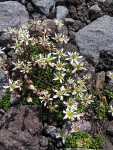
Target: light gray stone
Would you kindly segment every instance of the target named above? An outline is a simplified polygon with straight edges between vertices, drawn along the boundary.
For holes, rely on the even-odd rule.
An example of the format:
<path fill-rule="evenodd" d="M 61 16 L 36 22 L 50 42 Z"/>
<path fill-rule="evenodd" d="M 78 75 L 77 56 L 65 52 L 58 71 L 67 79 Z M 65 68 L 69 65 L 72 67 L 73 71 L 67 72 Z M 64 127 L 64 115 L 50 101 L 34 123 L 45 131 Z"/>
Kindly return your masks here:
<path fill-rule="evenodd" d="M 96 4 L 94 5 L 89 8 L 89 11 L 90 19 L 94 20 L 92 19 L 96 19 L 101 16 L 102 16 L 102 12 L 100 6 L 99 8 L 98 4 Z"/>
<path fill-rule="evenodd" d="M 24 5 L 20 4 L 19 2 L 13 1 L 8 1 L 4 2 L 0 2 L 0 44 L 3 45 L 3 42 L 9 39 L 9 36 L 3 33 L 5 29 L 7 29 L 9 27 L 17 27 L 23 24 L 27 24 L 29 20 L 29 16 L 27 10 L 26 10 Z M 6 46 L 5 43 L 4 45 Z"/>
<path fill-rule="evenodd" d="M 56 19 L 64 21 L 65 17 L 68 15 L 69 11 L 66 7 L 62 6 L 57 6 L 56 9 Z"/>
<path fill-rule="evenodd" d="M 50 10 L 55 4 L 55 0 L 32 0 L 32 1 L 37 8 L 38 9 L 43 13 L 46 15 L 49 15 L 50 11 Z"/>
<path fill-rule="evenodd" d="M 60 21 L 64 22 L 65 17 L 68 15 L 69 11 L 66 7 L 62 6 L 57 6 L 56 9 L 56 19 Z M 59 26 L 61 27 L 58 27 L 58 32 L 62 32 L 63 28 L 63 26 Z"/>
<path fill-rule="evenodd" d="M 50 133 L 56 130 L 56 127 L 52 126 L 50 126 L 46 124 L 44 127 L 44 132 L 47 134 L 52 134 Z"/>
<path fill-rule="evenodd" d="M 21 5 L 19 2 L 13 1 L 8 1 L 4 2 L 0 2 L 0 32 L 3 32 L 3 30 L 9 27 L 13 27 L 17 26 L 21 24 L 25 24 L 28 23 L 29 18 L 27 10 L 26 11 L 25 6 Z"/>
<path fill-rule="evenodd" d="M 99 63 L 100 57 L 100 52 L 101 54 L 105 52 L 108 53 L 110 53 L 111 57 L 113 56 L 113 17 L 112 17 L 105 15 L 101 17 L 94 21 L 90 24 L 86 26 L 82 29 L 77 32 L 76 37 L 76 42 L 80 50 L 81 54 L 85 56 L 92 61 L 97 64 Z M 108 60 L 109 62 L 109 57 Z"/>
<path fill-rule="evenodd" d="M 105 3 L 105 2 L 109 4 L 113 3 L 113 0 L 97 0 L 100 2 Z"/>
<path fill-rule="evenodd" d="M 91 125 L 89 121 L 85 121 L 83 122 L 79 121 L 77 122 L 76 122 L 79 127 L 79 131 L 84 132 L 86 132 L 87 130 L 87 132 L 91 131 Z"/>

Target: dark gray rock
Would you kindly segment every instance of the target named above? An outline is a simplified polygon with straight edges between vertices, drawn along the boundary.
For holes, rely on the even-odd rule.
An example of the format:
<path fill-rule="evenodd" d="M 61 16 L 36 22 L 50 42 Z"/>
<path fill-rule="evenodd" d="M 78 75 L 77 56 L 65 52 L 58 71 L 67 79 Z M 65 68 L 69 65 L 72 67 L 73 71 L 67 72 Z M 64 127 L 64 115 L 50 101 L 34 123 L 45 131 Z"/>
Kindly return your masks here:
<path fill-rule="evenodd" d="M 101 15 L 102 17 L 102 12 L 100 6 L 99 8 L 98 4 L 96 4 L 94 5 L 89 8 L 90 19 L 93 20 L 99 18 Z"/>
<path fill-rule="evenodd" d="M 34 10 L 33 5 L 32 7 L 31 3 L 27 3 L 27 9 L 29 12 L 33 12 Z"/>
<path fill-rule="evenodd" d="M 76 20 L 75 20 L 72 27 L 73 27 L 73 28 L 76 32 L 83 28 L 86 24 L 81 22 L 82 21 Z"/>
<path fill-rule="evenodd" d="M 16 93 L 13 91 L 10 95 L 10 103 L 11 105 L 18 104 L 18 103 L 20 99 L 16 97 Z"/>
<path fill-rule="evenodd" d="M 107 129 L 107 131 L 108 135 L 112 135 L 113 137 L 113 121 L 111 121 L 108 126 Z"/>
<path fill-rule="evenodd" d="M 52 132 L 56 130 L 56 127 L 52 126 L 50 126 L 46 124 L 44 127 L 44 131 L 46 134 L 50 134 Z"/>
<path fill-rule="evenodd" d="M 102 53 L 106 52 L 111 52 L 111 58 L 113 55 L 113 17 L 111 17 L 106 15 L 104 16 L 99 18 L 79 31 L 76 35 L 76 42 L 80 50 L 81 54 L 85 56 L 92 61 L 97 64 L 99 63 L 100 57 L 100 52 L 102 55 Z"/>
<path fill-rule="evenodd" d="M 3 80 L 5 76 L 4 73 L 4 72 L 2 68 L 0 68 L 0 80 Z M 1 87 L 1 86 L 0 85 L 0 87 Z"/>
<path fill-rule="evenodd" d="M 22 24 L 27 24 L 29 19 L 29 16 L 27 10 L 25 8 L 25 6 L 24 6 L 18 2 L 14 1 L 8 1 L 4 2 L 0 2 L 0 43 L 2 46 L 3 42 L 4 41 L 9 38 L 9 36 L 2 34 L 5 29 L 9 27 L 17 27 L 21 25 Z"/>
<path fill-rule="evenodd" d="M 44 127 L 44 132 L 50 136 L 51 138 L 55 140 L 62 139 L 61 135 L 60 134 L 60 129 L 57 128 L 53 126 L 50 126 L 46 124 Z"/>
<path fill-rule="evenodd" d="M 101 150 L 112 150 L 113 149 L 113 145 L 111 139 L 111 135 L 110 138 L 108 134 L 108 136 L 105 134 L 103 134 L 104 140 L 104 142 L 102 146 Z"/>
<path fill-rule="evenodd" d="M 49 142 L 49 150 L 58 150 L 56 146 L 56 145 L 51 142 Z"/>
<path fill-rule="evenodd" d="M 40 140 L 38 141 L 40 141 L 40 145 L 43 147 L 47 147 L 48 145 L 48 139 L 46 137 L 42 136 Z"/>
<path fill-rule="evenodd" d="M 33 19 L 37 20 L 41 20 L 42 17 L 43 19 L 43 15 L 39 13 L 33 13 L 32 15 Z"/>
<path fill-rule="evenodd" d="M 50 13 L 51 8 L 55 5 L 55 0 L 31 0 L 37 8 L 38 9 L 43 13 L 46 15 L 49 15 Z"/>
<path fill-rule="evenodd" d="M 9 109 L 3 117 L 1 121 L 0 128 L 1 126 L 0 135 L 0 147 L 3 147 L 4 149 L 5 150 L 26 150 L 47 150 L 46 144 L 47 146 L 47 140 L 45 146 L 43 149 L 40 139 L 41 141 L 41 135 L 43 127 L 41 122 L 40 121 L 39 117 L 40 115 L 40 110 L 38 107 L 32 106 L 24 106 L 18 105 L 20 106 L 13 107 Z"/>
<path fill-rule="evenodd" d="M 50 133 L 51 138 L 55 140 L 63 139 L 62 138 L 60 134 L 60 130 L 57 129 L 55 130 L 54 131 Z"/>
<path fill-rule="evenodd" d="M 71 43 L 67 43 L 67 45 L 64 49 L 65 52 L 75 52 L 76 51 L 77 53 L 78 49 L 77 46 Z"/>
<path fill-rule="evenodd" d="M 67 148 L 64 150 L 96 150 L 94 149 L 82 148 Z"/>
<path fill-rule="evenodd" d="M 4 93 L 2 89 L 3 84 L 4 82 L 5 77 L 4 72 L 0 66 L 0 99 L 1 99 Z"/>
<path fill-rule="evenodd" d="M 84 0 L 68 0 L 66 1 L 70 4 L 77 5 L 79 5 L 84 2 L 86 1 Z"/>
<path fill-rule="evenodd" d="M 65 24 L 66 26 L 73 25 L 74 21 L 72 18 L 65 18 Z"/>

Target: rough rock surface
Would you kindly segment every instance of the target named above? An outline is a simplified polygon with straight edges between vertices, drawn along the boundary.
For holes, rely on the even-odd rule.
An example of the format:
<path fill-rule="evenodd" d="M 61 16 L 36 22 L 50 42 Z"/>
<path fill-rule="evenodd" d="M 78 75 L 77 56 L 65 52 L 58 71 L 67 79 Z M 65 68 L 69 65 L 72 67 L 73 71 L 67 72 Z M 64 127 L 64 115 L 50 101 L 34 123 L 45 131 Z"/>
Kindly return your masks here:
<path fill-rule="evenodd" d="M 97 0 L 100 2 L 105 3 L 105 2 L 109 4 L 113 3 L 113 0 Z"/>
<path fill-rule="evenodd" d="M 56 19 L 60 21 L 64 22 L 66 16 L 68 15 L 69 11 L 66 7 L 62 6 L 58 6 L 56 9 Z M 58 32 L 62 32 L 63 30 L 63 26 L 59 26 L 58 28 Z"/>
<path fill-rule="evenodd" d="M 86 56 L 93 60 L 93 62 L 97 63 L 97 64 L 99 63 L 100 53 L 107 52 L 111 52 L 111 56 L 113 52 L 113 17 L 112 17 L 105 15 L 104 16 L 99 18 L 79 31 L 76 35 L 76 41 L 81 53 Z"/>
<path fill-rule="evenodd" d="M 2 34 L 5 29 L 9 27 L 17 27 L 21 25 L 21 24 L 25 24 L 28 23 L 29 17 L 28 13 L 24 5 L 20 4 L 19 2 L 13 1 L 8 1 L 4 2 L 0 2 L 0 44 L 2 45 L 1 43 L 7 39 L 7 36 L 3 34 Z"/>
<path fill-rule="evenodd" d="M 113 136 L 113 121 L 111 121 L 108 126 L 107 131 L 107 133 Z"/>
<path fill-rule="evenodd" d="M 56 9 L 56 19 L 64 21 L 65 17 L 68 15 L 69 11 L 66 7 L 62 6 L 58 6 Z"/>
<path fill-rule="evenodd" d="M 37 8 L 43 13 L 46 15 L 48 15 L 50 13 L 50 9 L 54 6 L 55 2 L 55 0 L 32 0 L 32 1 Z"/>
<path fill-rule="evenodd" d="M 0 2 L 0 19 L 1 17 L 0 22 L 0 32 L 3 32 L 3 30 L 9 27 L 14 27 L 19 25 L 20 24 L 24 24 L 28 23 L 29 18 L 28 13 L 25 8 L 26 7 L 17 2 L 13 1 L 7 1 L 5 2 Z"/>
<path fill-rule="evenodd" d="M 4 81 L 4 77 L 5 78 L 3 70 L 0 68 L 0 98 L 1 100 L 2 96 L 4 93 L 2 90 L 2 86 Z M 0 61 L 1 61 L 1 60 L 0 59 Z"/>
<path fill-rule="evenodd" d="M 43 128 L 42 124 L 39 119 L 40 112 L 39 108 L 38 108 L 34 106 L 17 106 L 11 108 L 6 112 L 1 121 L 0 128 L 1 126 L 0 135 L 0 149 L 3 150 L 27 150 L 41 150 L 40 142 L 42 129 Z M 46 147 L 42 150 L 46 150 L 48 148 Z M 47 144 L 47 141 L 46 142 Z"/>
<path fill-rule="evenodd" d="M 89 8 L 89 13 L 91 21 L 92 20 L 96 19 L 102 15 L 101 8 L 96 4 L 94 5 Z"/>
<path fill-rule="evenodd" d="M 64 150 L 95 150 L 93 149 L 88 149 L 84 148 L 86 149 L 82 148 L 67 148 Z"/>

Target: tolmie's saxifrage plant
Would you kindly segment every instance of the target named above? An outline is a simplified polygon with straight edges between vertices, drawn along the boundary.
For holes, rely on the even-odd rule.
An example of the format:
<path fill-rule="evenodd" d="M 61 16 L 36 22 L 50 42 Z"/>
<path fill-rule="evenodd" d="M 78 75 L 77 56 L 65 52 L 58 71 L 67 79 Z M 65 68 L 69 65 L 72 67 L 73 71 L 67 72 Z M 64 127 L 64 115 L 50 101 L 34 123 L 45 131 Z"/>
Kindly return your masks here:
<path fill-rule="evenodd" d="M 90 103 L 92 102 L 92 96 L 87 87 L 87 80 L 90 80 L 90 76 L 86 74 L 83 75 L 82 73 L 85 69 L 84 59 L 80 56 L 78 52 L 69 52 L 65 53 L 64 48 L 68 41 L 68 37 L 60 33 L 55 33 L 54 37 L 50 36 L 50 30 L 46 28 L 46 25 L 39 21 L 35 20 L 31 25 L 25 25 L 18 29 L 16 28 L 8 28 L 6 33 L 10 35 L 12 41 L 10 44 L 10 48 L 13 49 L 17 57 L 17 60 L 13 61 L 10 66 L 8 66 L 9 69 L 7 73 L 7 65 L 2 64 L 2 66 L 9 79 L 9 84 L 3 86 L 4 89 L 8 89 L 12 92 L 15 92 L 15 95 L 21 99 L 19 100 L 24 100 L 30 104 L 34 103 L 34 101 L 42 106 L 44 111 L 48 111 L 50 117 L 50 115 L 57 120 L 70 120 L 72 123 L 72 133 L 77 132 L 79 127 L 77 127 L 76 120 L 80 120 L 84 117 L 85 111 Z M 30 29 L 33 26 L 35 29 L 37 25 L 42 25 L 43 28 L 42 35 L 38 35 L 37 31 L 32 33 Z M 63 24 L 55 19 L 56 26 L 60 26 Z M 56 46 L 59 45 L 60 49 Z"/>

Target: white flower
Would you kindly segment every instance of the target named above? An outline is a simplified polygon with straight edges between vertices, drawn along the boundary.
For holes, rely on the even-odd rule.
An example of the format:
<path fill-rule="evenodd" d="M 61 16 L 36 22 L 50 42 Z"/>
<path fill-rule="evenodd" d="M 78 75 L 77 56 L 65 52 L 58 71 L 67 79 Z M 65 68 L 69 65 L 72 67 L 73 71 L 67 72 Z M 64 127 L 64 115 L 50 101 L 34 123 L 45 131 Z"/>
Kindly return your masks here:
<path fill-rule="evenodd" d="M 75 117 L 75 112 L 72 110 L 74 109 L 72 109 L 68 107 L 67 106 L 66 110 L 63 111 L 64 115 L 65 113 L 64 119 L 67 119 L 74 120 L 76 116 Z"/>
<path fill-rule="evenodd" d="M 44 59 L 45 59 L 45 63 L 51 65 L 49 66 L 53 67 L 56 65 L 52 62 L 55 58 L 56 57 L 52 57 L 50 52 Z"/>
<path fill-rule="evenodd" d="M 80 79 L 82 78 L 77 78 L 77 84 L 81 86 L 81 87 L 85 86 L 84 80 Z"/>
<path fill-rule="evenodd" d="M 84 113 L 81 113 L 75 112 L 75 118 L 78 120 L 82 119 L 80 118 L 83 117 Z"/>
<path fill-rule="evenodd" d="M 32 97 L 28 96 L 27 98 L 27 102 L 31 103 L 32 101 Z"/>
<path fill-rule="evenodd" d="M 55 95 L 54 96 L 53 98 L 61 98 L 59 99 L 63 100 L 63 96 L 65 95 L 65 89 L 63 85 L 60 89 L 60 90 L 53 89 L 55 90 L 53 91 L 57 94 Z"/>
<path fill-rule="evenodd" d="M 70 78 L 67 80 L 68 85 L 69 84 L 70 85 L 74 83 L 74 82 L 73 78 L 68 77 Z"/>
<path fill-rule="evenodd" d="M 56 19 L 54 20 L 55 24 L 59 27 L 64 25 L 63 24 L 62 21 L 60 21 Z"/>
<path fill-rule="evenodd" d="M 67 58 L 66 59 L 66 60 L 70 60 L 70 62 L 72 65 L 76 63 L 78 63 L 78 59 L 81 59 L 82 57 L 83 56 L 78 56 L 80 55 L 76 52 L 72 53 L 74 52 L 70 53 L 72 52 L 68 52 L 69 57 Z"/>
<path fill-rule="evenodd" d="M 43 96 L 38 97 L 41 99 L 41 102 L 44 102 L 44 106 L 46 106 L 47 105 L 49 101 L 53 100 L 54 99 L 49 97 L 51 96 L 48 91 L 44 91 L 46 92 L 43 92 Z"/>
<path fill-rule="evenodd" d="M 7 33 L 12 34 L 14 30 L 12 29 L 14 28 L 9 27 L 3 31 L 6 33 L 7 35 Z"/>
<path fill-rule="evenodd" d="M 60 59 L 61 57 L 65 57 L 68 56 L 64 53 L 64 49 L 63 48 L 59 50 L 57 49 L 56 48 L 55 52 L 52 53 Z"/>
<path fill-rule="evenodd" d="M 42 46 L 48 45 L 48 42 L 49 38 L 44 36 L 45 37 L 39 37 L 39 44 L 44 45 Z"/>
<path fill-rule="evenodd" d="M 57 42 L 61 41 L 62 39 L 62 33 L 58 33 L 57 35 L 55 32 L 55 37 L 52 38 Z"/>
<path fill-rule="evenodd" d="M 10 47 L 14 49 L 17 50 L 21 49 L 21 45 L 17 39 L 16 40 L 13 46 Z"/>
<path fill-rule="evenodd" d="M 110 110 L 108 110 L 109 114 L 110 112 L 113 117 L 113 106 L 110 106 Z"/>
<path fill-rule="evenodd" d="M 74 133 L 79 131 L 80 125 L 76 124 L 77 123 L 73 122 L 71 127 L 71 131 L 70 132 Z"/>
<path fill-rule="evenodd" d="M 0 46 L 0 54 L 1 54 L 5 53 L 2 51 L 6 48 L 1 48 Z"/>
<path fill-rule="evenodd" d="M 57 80 L 55 81 L 59 80 L 60 82 L 61 83 L 62 83 L 64 79 L 65 73 L 60 72 L 62 73 L 60 73 L 59 71 L 56 75 L 54 72 L 54 76 L 55 76 L 53 80 Z"/>
<path fill-rule="evenodd" d="M 34 85 L 31 84 L 31 86 L 30 84 L 28 88 L 34 91 L 36 91 L 37 90 Z"/>
<path fill-rule="evenodd" d="M 32 68 L 29 66 L 31 66 L 31 62 L 27 62 L 27 64 L 23 64 L 23 66 L 21 70 L 20 71 L 20 72 L 25 73 L 29 73 Z"/>
<path fill-rule="evenodd" d="M 14 81 L 10 79 L 9 80 L 9 85 L 7 86 L 3 86 L 3 88 L 8 89 L 6 88 L 10 88 L 11 93 L 14 89 L 20 88 L 18 89 L 21 90 L 21 86 L 22 84 L 19 80 L 15 81 Z"/>
<path fill-rule="evenodd" d="M 76 61 L 76 63 L 72 64 L 74 67 L 74 71 L 73 69 L 72 73 L 76 73 L 76 71 L 86 69 L 82 66 L 84 65 L 83 62 L 80 62 Z"/>
<path fill-rule="evenodd" d="M 63 71 L 67 70 L 65 68 L 66 63 L 62 63 L 59 59 L 58 62 L 56 64 L 56 69 L 60 71 L 62 70 Z"/>
<path fill-rule="evenodd" d="M 16 62 L 12 62 L 12 64 L 16 67 L 12 69 L 14 70 L 19 69 L 20 69 L 24 68 L 23 67 L 24 62 L 19 60 L 17 61 L 19 62 L 14 63 Z"/>
<path fill-rule="evenodd" d="M 62 36 L 62 37 L 60 41 L 63 43 L 68 43 L 69 39 L 67 36 L 63 35 Z"/>
<path fill-rule="evenodd" d="M 89 95 L 86 93 L 87 94 L 83 95 L 81 99 L 83 104 L 86 105 L 91 104 L 89 103 L 93 102 L 92 97 L 92 95 Z"/>
<path fill-rule="evenodd" d="M 108 76 L 112 81 L 113 77 L 113 72 L 109 71 L 108 74 Z"/>
<path fill-rule="evenodd" d="M 33 24 L 38 25 L 40 25 L 41 24 L 41 20 L 38 20 L 34 19 Z"/>
<path fill-rule="evenodd" d="M 39 67 L 43 67 L 44 69 L 46 66 L 46 64 L 44 56 L 41 54 L 39 54 L 38 59 L 37 57 L 36 63 L 38 63 Z"/>
<path fill-rule="evenodd" d="M 55 109 L 59 106 L 57 105 L 52 105 L 50 101 L 49 107 L 48 105 L 48 109 L 52 112 L 57 110 Z"/>
<path fill-rule="evenodd" d="M 90 73 L 83 76 L 84 81 L 85 80 L 88 80 L 88 82 L 91 78 L 91 74 Z"/>
<path fill-rule="evenodd" d="M 82 97 L 82 94 L 86 92 L 87 92 L 87 90 L 85 86 L 82 86 L 84 87 L 74 85 L 74 89 L 72 93 L 72 95 L 76 95 L 77 96 Z"/>
<path fill-rule="evenodd" d="M 77 110 L 78 103 L 72 98 L 70 98 L 65 102 L 66 101 L 62 102 L 66 105 L 66 107 L 73 109 L 74 111 Z"/>

